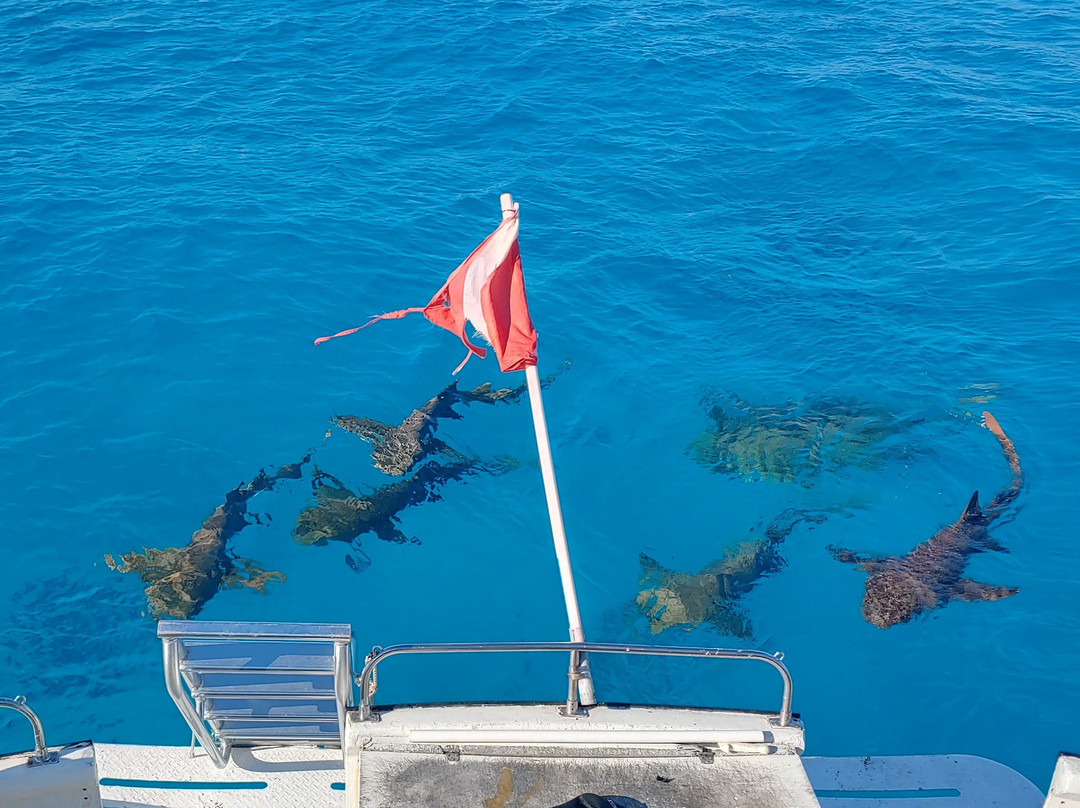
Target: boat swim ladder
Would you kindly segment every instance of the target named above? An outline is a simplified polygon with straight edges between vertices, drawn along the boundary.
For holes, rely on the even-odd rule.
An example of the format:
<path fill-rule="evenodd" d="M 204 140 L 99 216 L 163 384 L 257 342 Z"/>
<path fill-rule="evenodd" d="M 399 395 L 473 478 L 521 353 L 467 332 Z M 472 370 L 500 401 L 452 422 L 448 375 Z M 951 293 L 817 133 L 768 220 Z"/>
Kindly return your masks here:
<path fill-rule="evenodd" d="M 352 681 L 351 626 L 344 624 L 262 623 L 173 620 L 158 622 L 158 636 L 162 639 L 164 668 L 167 690 L 196 738 L 219 769 L 227 765 L 232 748 L 292 744 L 314 744 L 341 748 L 343 744 L 346 710 L 354 704 Z"/>

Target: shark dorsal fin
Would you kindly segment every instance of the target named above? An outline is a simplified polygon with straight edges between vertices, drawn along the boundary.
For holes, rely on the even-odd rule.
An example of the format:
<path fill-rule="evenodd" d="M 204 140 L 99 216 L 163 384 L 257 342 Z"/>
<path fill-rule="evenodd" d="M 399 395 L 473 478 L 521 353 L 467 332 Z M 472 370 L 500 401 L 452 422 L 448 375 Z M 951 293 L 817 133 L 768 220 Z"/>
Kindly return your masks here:
<path fill-rule="evenodd" d="M 978 491 L 975 491 L 960 518 L 960 522 L 972 518 L 982 517 L 982 512 L 978 500 Z"/>

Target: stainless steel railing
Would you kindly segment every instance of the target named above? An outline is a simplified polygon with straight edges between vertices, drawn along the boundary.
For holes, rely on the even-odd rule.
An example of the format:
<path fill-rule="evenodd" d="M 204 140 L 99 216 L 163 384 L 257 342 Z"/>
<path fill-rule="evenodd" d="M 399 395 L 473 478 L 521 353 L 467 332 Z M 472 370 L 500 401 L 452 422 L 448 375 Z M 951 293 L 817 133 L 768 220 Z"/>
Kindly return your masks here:
<path fill-rule="evenodd" d="M 191 730 L 194 736 L 218 768 L 224 768 L 227 764 L 231 749 L 226 742 L 219 744 L 199 715 L 195 705 L 186 693 L 181 679 L 180 666 L 181 655 L 179 638 L 163 638 L 163 665 L 167 691 Z"/>
<path fill-rule="evenodd" d="M 791 703 L 793 686 L 790 673 L 781 660 L 782 654 L 772 655 L 756 650 L 616 644 L 610 643 L 524 642 L 501 642 L 497 643 L 460 643 L 396 645 L 372 650 L 357 681 L 361 691 L 360 720 L 379 720 L 373 709 L 373 688 L 378 664 L 391 656 L 406 654 L 485 653 L 531 652 L 570 652 L 571 658 L 569 673 L 569 692 L 564 713 L 572 716 L 579 713 L 577 682 L 581 675 L 581 656 L 582 652 L 639 655 L 737 659 L 753 660 L 766 663 L 778 671 L 783 681 L 783 692 L 777 722 L 779 726 L 788 726 L 792 719 Z"/>
<path fill-rule="evenodd" d="M 28 760 L 28 765 L 32 766 L 58 762 L 58 753 L 48 751 L 42 724 L 36 713 L 26 705 L 24 697 L 19 696 L 14 699 L 0 698 L 0 708 L 6 708 L 15 710 L 25 716 L 31 724 L 35 741 L 35 750 Z"/>

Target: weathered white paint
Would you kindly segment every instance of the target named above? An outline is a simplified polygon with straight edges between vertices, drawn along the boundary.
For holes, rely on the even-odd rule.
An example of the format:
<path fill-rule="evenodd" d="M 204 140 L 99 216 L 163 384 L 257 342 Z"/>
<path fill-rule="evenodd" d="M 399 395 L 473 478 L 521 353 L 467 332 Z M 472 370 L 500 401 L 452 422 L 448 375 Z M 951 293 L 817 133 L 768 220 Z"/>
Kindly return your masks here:
<path fill-rule="evenodd" d="M 58 754 L 56 762 L 28 766 L 32 752 L 11 754 L 0 758 L 0 805 L 4 808 L 101 808 L 95 750 L 93 744 L 88 742 L 60 747 L 49 747 L 49 751 Z"/>
<path fill-rule="evenodd" d="M 1027 808 L 1039 808 L 1044 800 L 1039 789 L 1017 772 L 995 761 L 968 755 L 921 755 L 916 756 L 804 757 L 803 764 L 824 808 L 915 808 Z M 925 796 L 912 799 L 909 793 L 919 791 L 939 792 L 956 791 L 958 795 Z M 891 799 L 887 792 L 899 792 Z M 875 794 L 877 798 L 868 798 L 866 793 Z"/>
<path fill-rule="evenodd" d="M 1080 808 L 1080 757 L 1069 754 L 1061 754 L 1058 759 L 1049 791 L 1043 808 Z"/>
<path fill-rule="evenodd" d="M 345 782 L 341 750 L 301 746 L 254 749 L 235 749 L 226 768 L 218 768 L 202 749 L 196 749 L 193 755 L 188 747 L 100 744 L 98 748 L 100 776 L 106 780 L 155 781 L 162 783 L 199 783 L 206 787 L 186 789 L 153 787 L 149 785 L 102 785 L 103 808 L 281 808 L 343 808 L 345 791 L 332 789 L 332 784 Z M 267 787 L 254 790 L 238 790 L 219 787 L 231 783 L 265 783 Z"/>

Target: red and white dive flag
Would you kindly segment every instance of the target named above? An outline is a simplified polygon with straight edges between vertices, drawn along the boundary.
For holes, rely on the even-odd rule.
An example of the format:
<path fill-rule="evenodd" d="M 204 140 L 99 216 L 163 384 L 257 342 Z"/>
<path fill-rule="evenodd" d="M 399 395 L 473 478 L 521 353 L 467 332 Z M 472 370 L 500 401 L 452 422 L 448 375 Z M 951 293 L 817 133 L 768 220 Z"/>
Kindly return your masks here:
<path fill-rule="evenodd" d="M 474 353 L 482 359 L 486 354 L 485 349 L 474 345 L 466 335 L 466 322 L 470 323 L 493 348 L 502 372 L 516 371 L 537 363 L 537 337 L 527 307 L 518 242 L 518 212 L 516 202 L 513 211 L 473 252 L 449 277 L 444 285 L 426 306 L 387 313 L 373 318 L 365 325 L 314 340 L 316 345 L 334 338 L 354 333 L 380 320 L 400 318 L 415 312 L 421 313 L 432 323 L 456 334 L 470 351 L 454 373 L 458 372 Z"/>

